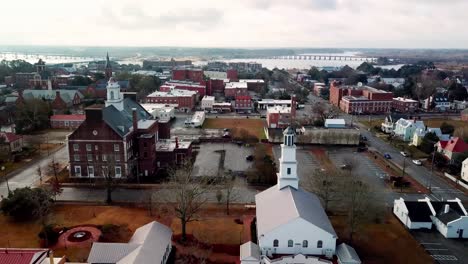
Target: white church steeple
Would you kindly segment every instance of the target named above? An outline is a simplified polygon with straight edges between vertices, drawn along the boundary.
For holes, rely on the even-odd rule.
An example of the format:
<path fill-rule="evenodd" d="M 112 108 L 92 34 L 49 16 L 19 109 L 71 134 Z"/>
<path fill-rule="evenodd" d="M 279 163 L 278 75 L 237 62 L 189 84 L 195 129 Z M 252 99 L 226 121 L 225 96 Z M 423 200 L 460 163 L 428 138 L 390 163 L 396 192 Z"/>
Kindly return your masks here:
<path fill-rule="evenodd" d="M 280 190 L 288 186 L 289 186 L 297 190 L 299 181 L 298 179 L 297 172 L 296 148 L 295 143 L 295 131 L 291 127 L 287 127 L 283 133 L 284 137 L 284 142 L 281 146 L 281 157 L 279 160 L 280 164 L 279 173 L 277 173 L 278 181 L 277 185 Z"/>
<path fill-rule="evenodd" d="M 118 110 L 121 111 L 123 110 L 123 96 L 121 92 L 119 83 L 112 77 L 108 80 L 107 87 L 106 86 L 107 92 L 107 99 L 105 103 L 106 107 L 112 105 Z"/>

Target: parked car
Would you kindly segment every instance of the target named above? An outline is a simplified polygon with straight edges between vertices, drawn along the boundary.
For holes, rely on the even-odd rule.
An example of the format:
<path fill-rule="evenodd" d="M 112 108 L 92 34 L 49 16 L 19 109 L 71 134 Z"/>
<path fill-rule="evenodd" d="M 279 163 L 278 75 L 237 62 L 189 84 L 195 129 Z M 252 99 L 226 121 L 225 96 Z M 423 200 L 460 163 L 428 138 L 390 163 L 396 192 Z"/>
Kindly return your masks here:
<path fill-rule="evenodd" d="M 366 147 L 358 147 L 357 150 L 357 152 L 364 152 L 368 150 L 368 148 Z"/>
<path fill-rule="evenodd" d="M 391 159 L 391 155 L 387 153 L 385 153 L 384 156 L 384 158 L 389 159 Z"/>
<path fill-rule="evenodd" d="M 408 157 L 409 155 L 407 152 L 401 151 L 400 154 L 405 157 Z"/>
<path fill-rule="evenodd" d="M 412 162 L 416 165 L 421 166 L 422 164 L 423 163 L 419 160 L 412 160 Z"/>
<path fill-rule="evenodd" d="M 253 161 L 254 160 L 254 156 L 252 155 L 248 155 L 247 157 L 246 155 L 246 160 L 249 161 Z"/>
<path fill-rule="evenodd" d="M 344 170 L 348 170 L 352 167 L 350 165 L 344 164 L 340 166 L 340 169 Z"/>
<path fill-rule="evenodd" d="M 361 136 L 361 140 L 363 141 L 367 141 L 367 137 L 365 136 Z"/>

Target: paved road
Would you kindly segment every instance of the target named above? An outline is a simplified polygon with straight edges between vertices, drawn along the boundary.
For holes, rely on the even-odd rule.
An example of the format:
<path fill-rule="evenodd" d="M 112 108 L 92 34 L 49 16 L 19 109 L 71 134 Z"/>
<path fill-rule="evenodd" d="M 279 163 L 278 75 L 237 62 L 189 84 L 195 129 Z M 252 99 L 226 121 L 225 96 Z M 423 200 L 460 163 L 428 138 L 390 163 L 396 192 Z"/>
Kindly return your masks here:
<path fill-rule="evenodd" d="M 43 174 L 51 160 L 55 157 L 55 160 L 60 163 L 64 164 L 68 163 L 68 156 L 67 149 L 64 144 L 59 150 L 58 149 L 55 153 L 34 162 L 33 162 L 23 169 L 9 176 L 8 182 L 11 190 L 15 189 L 29 186 L 33 186 L 39 182 L 39 177 L 37 171 L 38 166 L 40 166 Z M 7 186 L 6 182 L 3 180 L 0 184 L 0 195 L 4 196 L 4 197 L 8 195 Z"/>

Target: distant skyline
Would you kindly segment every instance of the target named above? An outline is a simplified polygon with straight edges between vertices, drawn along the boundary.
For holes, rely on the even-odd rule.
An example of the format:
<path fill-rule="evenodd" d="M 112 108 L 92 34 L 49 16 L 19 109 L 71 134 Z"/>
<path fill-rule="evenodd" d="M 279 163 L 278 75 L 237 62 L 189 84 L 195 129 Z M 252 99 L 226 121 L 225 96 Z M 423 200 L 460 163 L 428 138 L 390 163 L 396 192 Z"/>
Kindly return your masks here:
<path fill-rule="evenodd" d="M 463 29 L 466 24 L 466 10 L 468 10 L 468 0 L 318 0 L 239 0 L 235 1 L 209 0 L 174 0 L 170 1 L 148 0 L 83 0 L 74 2 L 59 0 L 32 1 L 28 0 L 16 0 L 2 3 L 2 25 L 0 29 L 0 45 L 112 46 L 150 47 L 154 46 L 267 48 L 307 47 L 340 48 L 403 48 L 464 49 L 468 48 L 468 32 Z"/>

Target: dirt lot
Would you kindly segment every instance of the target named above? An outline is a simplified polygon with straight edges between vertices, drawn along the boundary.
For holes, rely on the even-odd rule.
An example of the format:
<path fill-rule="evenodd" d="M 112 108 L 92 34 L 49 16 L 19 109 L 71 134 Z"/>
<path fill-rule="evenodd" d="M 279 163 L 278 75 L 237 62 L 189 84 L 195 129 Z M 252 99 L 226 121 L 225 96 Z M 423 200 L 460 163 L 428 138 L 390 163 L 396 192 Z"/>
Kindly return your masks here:
<path fill-rule="evenodd" d="M 361 259 L 362 263 L 370 264 L 377 263 L 381 264 L 400 263 L 424 264 L 433 263 L 432 259 L 419 244 L 399 222 L 391 213 L 388 213 L 384 223 L 378 224 L 371 224 L 364 227 L 354 236 L 351 244 L 357 251 Z M 348 239 L 348 234 L 345 228 L 345 224 L 346 218 L 342 216 L 331 216 L 330 218 L 339 238 L 339 243 L 344 242 L 349 243 Z"/>
<path fill-rule="evenodd" d="M 135 230 L 139 227 L 153 220 L 158 221 L 171 227 L 177 236 L 180 232 L 180 225 L 177 218 L 175 218 L 169 213 L 162 214 L 156 210 L 153 217 L 149 216 L 149 211 L 145 208 L 140 208 L 116 206 L 96 206 L 74 205 L 57 205 L 51 217 L 51 222 L 61 226 L 68 227 L 86 224 L 100 225 L 111 224 L 117 225 L 128 231 L 117 240 L 111 242 L 127 242 Z M 242 219 L 242 215 L 255 213 L 246 209 L 241 206 L 233 206 L 229 217 L 225 215 L 223 205 L 212 205 L 200 212 L 199 221 L 191 222 L 188 226 L 188 233 L 193 235 L 200 241 L 207 244 L 224 244 L 228 245 L 239 246 L 243 235 L 243 225 L 235 222 L 236 219 Z M 33 222 L 17 223 L 0 213 L 0 247 L 20 247 L 31 248 L 40 246 L 40 242 L 37 236 L 41 229 L 39 222 Z M 82 248 L 73 248 L 70 247 L 54 249 L 57 255 L 65 255 L 72 261 L 85 261 L 89 253 L 90 247 Z M 221 260 L 225 257 L 228 259 L 232 257 L 222 253 L 213 254 L 217 261 Z"/>
<path fill-rule="evenodd" d="M 249 135 L 254 136 L 258 139 L 262 139 L 266 138 L 264 131 L 265 121 L 261 119 L 251 119 L 231 118 L 233 119 L 227 118 L 207 118 L 204 123 L 202 128 L 207 129 L 219 129 L 228 128 L 232 130 L 234 134 L 231 136 L 235 137 L 239 137 L 241 135 L 240 130 L 245 129 Z"/>

